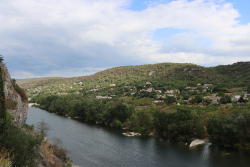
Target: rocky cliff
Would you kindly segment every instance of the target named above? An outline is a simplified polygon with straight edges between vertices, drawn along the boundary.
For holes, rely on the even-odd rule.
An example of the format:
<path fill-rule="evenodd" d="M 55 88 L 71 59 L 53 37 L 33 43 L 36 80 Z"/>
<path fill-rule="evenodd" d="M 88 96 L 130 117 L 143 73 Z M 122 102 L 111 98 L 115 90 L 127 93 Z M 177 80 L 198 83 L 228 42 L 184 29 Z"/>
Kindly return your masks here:
<path fill-rule="evenodd" d="M 15 86 L 11 78 L 7 68 L 6 68 L 5 64 L 1 63 L 0 62 L 0 66 L 2 70 L 2 74 L 4 85 L 4 91 L 6 100 L 10 107 L 7 107 L 7 112 L 8 112 L 13 116 L 15 120 L 14 121 L 20 126 L 22 126 L 25 122 L 27 118 L 28 108 L 28 101 L 25 99 L 21 97 L 20 92 L 17 91 Z M 10 103 L 12 104 L 9 104 Z"/>

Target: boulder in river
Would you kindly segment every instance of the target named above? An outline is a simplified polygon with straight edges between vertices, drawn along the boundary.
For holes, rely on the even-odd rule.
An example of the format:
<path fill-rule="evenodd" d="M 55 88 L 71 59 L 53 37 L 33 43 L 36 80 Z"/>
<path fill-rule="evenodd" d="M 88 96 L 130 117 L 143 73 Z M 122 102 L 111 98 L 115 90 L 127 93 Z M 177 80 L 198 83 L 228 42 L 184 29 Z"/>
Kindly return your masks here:
<path fill-rule="evenodd" d="M 206 142 L 203 140 L 199 139 L 195 139 L 194 142 L 193 140 L 189 146 L 190 147 L 196 146 L 197 145 L 204 144 Z"/>

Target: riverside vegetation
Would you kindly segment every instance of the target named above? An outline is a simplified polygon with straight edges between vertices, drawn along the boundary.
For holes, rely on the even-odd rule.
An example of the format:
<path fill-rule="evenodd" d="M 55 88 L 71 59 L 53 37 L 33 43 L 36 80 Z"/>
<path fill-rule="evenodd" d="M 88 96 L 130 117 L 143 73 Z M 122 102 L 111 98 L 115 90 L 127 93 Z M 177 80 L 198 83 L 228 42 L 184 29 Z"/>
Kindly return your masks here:
<path fill-rule="evenodd" d="M 250 66 L 249 62 L 240 62 L 230 65 L 213 67 L 207 68 L 191 64 L 166 63 L 151 65 L 118 67 L 99 72 L 93 75 L 84 77 L 64 78 L 52 78 L 25 80 L 18 81 L 26 91 L 30 98 L 32 97 L 30 102 L 37 103 L 39 108 L 55 113 L 94 122 L 101 123 L 114 128 L 122 128 L 145 134 L 153 134 L 164 138 L 189 142 L 194 138 L 199 138 L 208 137 L 213 144 L 220 146 L 250 150 L 250 104 L 248 101 L 250 90 Z"/>
<path fill-rule="evenodd" d="M 12 99 L 6 99 L 4 89 L 4 73 L 2 72 L 2 68 L 0 68 L 0 167 L 9 167 L 14 166 L 18 167 L 29 166 L 29 167 L 41 165 L 57 167 L 55 166 L 71 166 L 71 164 L 67 158 L 67 151 L 63 148 L 61 144 L 52 144 L 47 140 L 43 140 L 46 135 L 46 130 L 48 130 L 48 126 L 43 122 L 39 123 L 35 131 L 34 125 L 30 126 L 26 124 L 22 125 L 15 122 L 13 116 L 6 110 L 15 110 L 18 104 Z M 23 89 L 18 86 L 14 80 L 12 80 L 13 87 L 15 92 L 21 97 L 22 101 L 28 101 L 27 97 Z M 0 64 L 3 60 L 3 58 L 0 54 Z"/>

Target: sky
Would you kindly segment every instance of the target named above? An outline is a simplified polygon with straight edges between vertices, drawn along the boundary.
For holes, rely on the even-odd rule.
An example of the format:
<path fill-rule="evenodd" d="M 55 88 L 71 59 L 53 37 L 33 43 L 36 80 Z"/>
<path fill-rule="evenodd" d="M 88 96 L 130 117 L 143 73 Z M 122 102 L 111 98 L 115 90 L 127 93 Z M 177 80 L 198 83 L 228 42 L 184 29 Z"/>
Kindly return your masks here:
<path fill-rule="evenodd" d="M 110 68 L 120 66 L 151 64 L 167 62 L 180 63 L 192 63 L 207 67 L 231 64 L 241 61 L 250 61 L 250 0 L 244 0 L 132 0 L 0 0 L 0 55 L 2 55 L 12 77 L 18 79 L 56 76 L 67 77 L 86 76 Z"/>

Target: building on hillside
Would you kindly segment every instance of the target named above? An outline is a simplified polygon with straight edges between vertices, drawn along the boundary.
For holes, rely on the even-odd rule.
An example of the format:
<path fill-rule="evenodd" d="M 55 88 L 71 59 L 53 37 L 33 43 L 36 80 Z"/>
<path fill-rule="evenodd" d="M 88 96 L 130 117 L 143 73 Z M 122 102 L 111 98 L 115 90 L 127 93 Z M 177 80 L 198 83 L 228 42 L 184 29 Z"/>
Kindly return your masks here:
<path fill-rule="evenodd" d="M 238 100 L 240 99 L 241 95 L 235 95 L 234 98 Z"/>
<path fill-rule="evenodd" d="M 245 98 L 249 98 L 250 97 L 250 93 L 245 93 Z"/>
<path fill-rule="evenodd" d="M 110 87 L 115 87 L 117 85 L 115 84 L 110 84 Z"/>
<path fill-rule="evenodd" d="M 164 99 L 165 97 L 165 95 L 156 95 L 156 96 L 159 100 L 160 98 Z"/>
<path fill-rule="evenodd" d="M 98 91 L 98 89 L 91 89 L 90 91 L 94 92 Z"/>
<path fill-rule="evenodd" d="M 154 90 L 154 88 L 152 87 L 150 87 L 146 90 L 149 92 L 153 92 Z"/>
<path fill-rule="evenodd" d="M 212 86 L 212 84 L 204 84 L 204 88 L 209 88 L 207 87 Z"/>
<path fill-rule="evenodd" d="M 198 88 L 196 87 L 192 87 L 189 86 L 185 87 L 185 89 L 192 90 L 196 90 Z"/>
<path fill-rule="evenodd" d="M 165 101 L 161 100 L 154 100 L 156 101 L 152 101 L 152 103 L 163 103 Z"/>
<path fill-rule="evenodd" d="M 163 92 L 160 90 L 155 90 L 156 93 L 161 94 Z"/>
<path fill-rule="evenodd" d="M 150 73 L 149 71 L 149 76 L 150 76 L 155 73 L 157 72 L 155 71 L 151 71 Z"/>
<path fill-rule="evenodd" d="M 208 99 L 211 100 L 212 103 L 214 103 L 218 104 L 219 100 L 220 102 L 221 97 L 213 96 L 205 96 L 204 99 Z"/>
<path fill-rule="evenodd" d="M 112 99 L 112 97 L 106 96 L 96 96 L 97 99 Z"/>
<path fill-rule="evenodd" d="M 163 93 L 168 94 L 180 93 L 180 90 L 176 89 L 171 89 L 167 90 L 166 92 Z"/>

